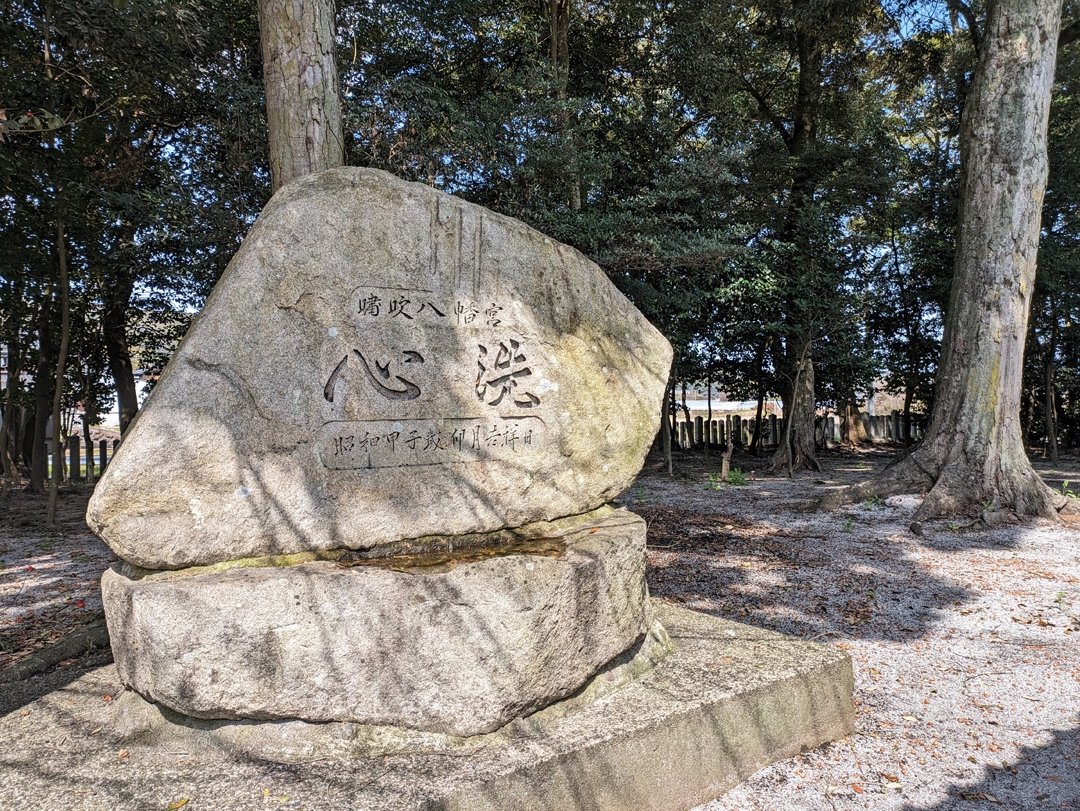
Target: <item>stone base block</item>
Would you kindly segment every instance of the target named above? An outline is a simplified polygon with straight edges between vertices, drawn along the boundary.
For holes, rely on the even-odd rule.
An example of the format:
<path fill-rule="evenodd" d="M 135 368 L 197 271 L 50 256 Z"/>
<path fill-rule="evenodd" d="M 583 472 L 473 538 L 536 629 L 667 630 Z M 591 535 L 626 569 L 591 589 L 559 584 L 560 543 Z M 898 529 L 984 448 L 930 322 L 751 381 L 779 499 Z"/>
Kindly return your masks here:
<path fill-rule="evenodd" d="M 650 625 L 644 573 L 645 523 L 625 510 L 606 510 L 562 522 L 559 536 L 531 541 L 534 553 L 495 554 L 473 550 L 459 560 L 441 555 L 438 565 L 419 565 L 416 556 L 384 561 L 382 565 L 351 565 L 323 560 L 298 565 L 245 567 L 213 572 L 160 572 L 138 577 L 112 569 L 102 577 L 102 593 L 117 669 L 124 684 L 149 699 L 188 716 L 209 719 L 296 719 L 399 726 L 462 737 L 489 732 L 577 691 L 596 671 L 643 639 Z"/>
<path fill-rule="evenodd" d="M 854 724 L 853 677 L 850 657 L 837 649 L 654 602 L 657 617 L 670 634 L 673 652 L 634 673 L 635 679 L 612 691 L 604 683 L 617 682 L 648 654 L 599 674 L 581 693 L 490 734 L 460 738 L 349 724 L 210 722 L 182 718 L 128 693 L 117 703 L 114 730 L 132 741 L 193 750 L 218 747 L 240 755 L 286 762 L 340 759 L 335 773 L 348 776 L 350 809 L 389 811 L 681 811 L 715 798 L 767 764 L 852 733 Z"/>

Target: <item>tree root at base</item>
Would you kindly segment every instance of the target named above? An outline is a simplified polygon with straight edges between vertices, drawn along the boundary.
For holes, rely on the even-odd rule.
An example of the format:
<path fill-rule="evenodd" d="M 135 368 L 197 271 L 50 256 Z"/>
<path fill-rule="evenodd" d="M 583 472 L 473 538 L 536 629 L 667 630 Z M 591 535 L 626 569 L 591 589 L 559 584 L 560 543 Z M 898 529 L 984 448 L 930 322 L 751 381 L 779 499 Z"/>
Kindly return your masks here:
<path fill-rule="evenodd" d="M 814 505 L 817 510 L 829 510 L 875 497 L 880 498 L 904 494 L 921 494 L 925 498 L 913 517 L 916 521 L 960 515 L 978 515 L 982 524 L 988 526 L 1003 523 L 992 514 L 1006 509 L 1019 519 L 1038 517 L 1060 522 L 1062 514 L 1080 515 L 1080 503 L 1052 490 L 1030 467 L 1010 470 L 999 467 L 993 482 L 979 486 L 963 486 L 962 478 L 953 465 L 945 463 L 925 464 L 920 460 L 917 449 L 866 481 L 827 493 Z"/>

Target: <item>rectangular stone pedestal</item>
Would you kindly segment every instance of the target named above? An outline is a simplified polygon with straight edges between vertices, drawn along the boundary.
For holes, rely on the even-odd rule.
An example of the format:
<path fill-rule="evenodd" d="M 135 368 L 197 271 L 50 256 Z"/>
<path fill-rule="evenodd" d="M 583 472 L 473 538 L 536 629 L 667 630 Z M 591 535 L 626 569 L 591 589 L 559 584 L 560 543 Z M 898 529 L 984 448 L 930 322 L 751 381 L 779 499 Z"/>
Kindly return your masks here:
<path fill-rule="evenodd" d="M 658 613 L 676 648 L 655 670 L 625 689 L 549 726 L 539 718 L 529 747 L 505 755 L 471 780 L 465 767 L 457 785 L 449 786 L 436 807 L 450 811 L 501 811 L 505 809 L 616 811 L 683 811 L 715 798 L 768 764 L 852 733 L 854 723 L 853 676 L 850 658 L 842 651 L 691 611 L 663 606 Z"/>
<path fill-rule="evenodd" d="M 653 602 L 675 650 L 631 684 L 608 693 L 592 689 L 485 736 L 406 740 L 385 729 L 336 724 L 183 721 L 146 703 L 126 709 L 128 738 L 191 750 L 223 747 L 248 757 L 298 762 L 341 758 L 334 770 L 352 809 L 392 811 L 683 811 L 714 798 L 768 764 L 849 734 L 854 722 L 852 665 L 849 656 L 835 648 Z"/>

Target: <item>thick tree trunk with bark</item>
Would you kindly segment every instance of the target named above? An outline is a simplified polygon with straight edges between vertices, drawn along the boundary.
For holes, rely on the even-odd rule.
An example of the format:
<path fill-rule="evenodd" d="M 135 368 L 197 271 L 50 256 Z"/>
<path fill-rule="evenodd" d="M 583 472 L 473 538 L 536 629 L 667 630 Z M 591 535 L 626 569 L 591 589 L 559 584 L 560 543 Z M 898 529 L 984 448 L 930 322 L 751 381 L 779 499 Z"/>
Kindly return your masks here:
<path fill-rule="evenodd" d="M 570 62 L 569 41 L 569 31 L 572 0 L 548 0 L 550 51 L 550 58 L 555 80 L 555 97 L 559 106 L 558 117 L 559 136 L 562 140 L 566 153 L 566 178 L 568 189 L 568 205 L 572 211 L 580 211 L 583 195 L 577 146 L 570 125 L 571 121 L 568 107 Z"/>
<path fill-rule="evenodd" d="M 789 203 L 780 240 L 795 246 L 795 257 L 805 257 L 810 253 L 802 219 L 804 208 L 813 201 L 816 185 L 816 178 L 809 159 L 816 150 L 817 126 L 821 104 L 825 48 L 819 28 L 823 21 L 816 17 L 813 4 L 804 0 L 793 0 L 799 73 L 796 99 L 790 129 L 774 121 L 794 163 Z M 791 292 L 784 308 L 790 323 L 783 360 L 783 372 L 787 379 L 782 395 L 785 421 L 781 442 L 770 461 L 770 468 L 774 473 L 785 469 L 789 475 L 800 469 L 820 470 L 816 457 L 814 422 L 816 403 L 812 349 L 813 335 L 805 333 L 813 326 L 800 322 L 799 307 L 795 300 L 804 294 L 802 281 L 805 268 L 798 258 L 784 269 Z"/>
<path fill-rule="evenodd" d="M 1019 415 L 1023 356 L 1036 263 L 1042 205 L 1047 173 L 1046 132 L 1060 20 L 1061 0 L 997 0 L 990 3 L 980 57 L 964 113 L 961 136 L 961 189 L 957 252 L 934 403 L 925 437 L 920 445 L 878 477 L 825 498 L 824 507 L 877 495 L 922 491 L 928 493 L 916 515 L 919 519 L 1003 507 L 1020 516 L 1055 517 L 1069 500 L 1051 490 L 1032 469 L 1022 441 Z"/>
<path fill-rule="evenodd" d="M 790 476 L 795 470 L 804 469 L 821 470 L 815 454 L 815 426 L 816 406 L 814 369 L 810 355 L 811 349 L 811 339 L 805 336 L 790 351 L 791 355 L 789 381 L 783 390 L 783 431 L 780 443 L 770 461 L 770 470 L 774 472 L 787 471 Z"/>
<path fill-rule="evenodd" d="M 297 177 L 342 165 L 344 161 L 343 133 L 334 43 L 335 25 L 333 0 L 259 0 L 258 7 L 263 58 L 263 70 L 269 131 L 269 148 L 273 191 Z"/>

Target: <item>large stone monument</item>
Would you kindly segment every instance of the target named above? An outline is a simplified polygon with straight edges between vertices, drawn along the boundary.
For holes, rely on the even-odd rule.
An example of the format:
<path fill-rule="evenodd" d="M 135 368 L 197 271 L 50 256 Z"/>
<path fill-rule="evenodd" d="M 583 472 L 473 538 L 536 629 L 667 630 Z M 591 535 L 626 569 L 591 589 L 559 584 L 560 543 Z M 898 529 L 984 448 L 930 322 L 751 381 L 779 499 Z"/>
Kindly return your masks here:
<path fill-rule="evenodd" d="M 630 485 L 658 428 L 659 400 L 672 356 L 668 343 L 587 258 L 517 222 L 426 187 L 373 171 L 342 169 L 303 179 L 280 192 L 263 212 L 167 368 L 92 498 L 89 523 L 130 566 L 105 574 L 102 592 L 122 680 L 142 695 L 184 714 L 205 718 L 284 718 L 400 725 L 461 736 L 486 732 L 574 692 L 601 667 L 644 638 L 650 623 L 644 577 L 644 521 L 604 505 Z"/>
<path fill-rule="evenodd" d="M 608 682 L 619 686 L 657 662 L 671 647 L 646 593 L 644 521 L 610 502 L 630 486 L 658 429 L 661 399 L 672 358 L 669 344 L 585 256 L 507 217 L 382 172 L 342 167 L 282 187 L 261 215 L 165 371 L 98 485 L 87 514 L 91 526 L 125 562 L 103 575 L 102 590 L 117 669 L 133 700 L 185 724 L 334 723 L 390 732 L 394 740 L 469 740 L 513 728 L 511 723 L 561 701 L 560 718 Z M 850 724 L 847 717 L 795 740 L 819 742 Z"/>

